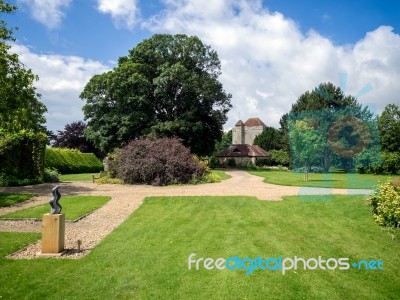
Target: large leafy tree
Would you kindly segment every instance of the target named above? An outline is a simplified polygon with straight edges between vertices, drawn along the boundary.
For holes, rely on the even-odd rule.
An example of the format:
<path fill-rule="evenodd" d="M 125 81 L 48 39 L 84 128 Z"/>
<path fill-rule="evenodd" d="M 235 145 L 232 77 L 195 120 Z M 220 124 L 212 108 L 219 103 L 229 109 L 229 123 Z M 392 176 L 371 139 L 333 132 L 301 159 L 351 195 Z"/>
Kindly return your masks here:
<path fill-rule="evenodd" d="M 100 151 L 94 146 L 92 142 L 87 139 L 85 135 L 85 131 L 87 127 L 86 123 L 82 121 L 76 121 L 65 125 L 64 130 L 58 131 L 57 134 L 48 134 L 52 139 L 51 145 L 54 147 L 66 148 L 75 149 L 79 150 L 84 153 L 94 153 L 98 156 L 102 156 L 101 155 Z"/>
<path fill-rule="evenodd" d="M 224 132 L 223 131 L 222 136 L 221 141 L 217 142 L 215 147 L 215 151 L 213 152 L 217 153 L 224 149 L 228 147 L 232 144 L 232 130 L 228 130 L 230 131 Z"/>
<path fill-rule="evenodd" d="M 324 146 L 323 140 L 319 132 L 314 127 L 313 120 L 308 119 L 296 120 L 290 121 L 288 125 L 289 129 L 289 138 L 291 146 L 292 153 L 291 154 L 294 167 L 302 165 L 304 166 L 304 181 L 308 181 L 308 171 L 315 157 L 320 155 L 323 150 Z"/>
<path fill-rule="evenodd" d="M 319 155 L 315 156 L 313 161 L 308 162 L 309 165 L 320 165 L 326 173 L 332 164 L 338 167 L 352 168 L 352 160 L 371 145 L 376 143 L 377 134 L 368 135 L 368 143 L 360 140 L 364 138 L 362 135 L 365 131 L 360 124 L 361 121 L 370 131 L 374 131 L 374 117 L 367 107 L 363 107 L 358 102 L 356 98 L 350 95 L 344 95 L 340 88 L 335 86 L 331 83 L 323 83 L 310 92 L 308 91 L 301 95 L 298 99 L 292 106 L 290 113 L 283 116 L 280 121 L 282 129 L 285 135 L 286 143 L 288 143 L 290 132 L 288 125 L 291 121 L 306 119 L 313 123 L 314 129 L 318 131 L 321 138 L 322 148 Z"/>
<path fill-rule="evenodd" d="M 45 123 L 44 113 L 47 111 L 45 105 L 39 100 L 40 96 L 33 85 L 34 81 L 38 80 L 37 76 L 33 74 L 31 70 L 21 63 L 17 54 L 11 54 L 10 51 L 11 46 L 6 42 L 14 41 L 12 34 L 12 29 L 8 28 L 6 22 L 0 19 L 0 129 L 4 132 L 18 132 L 22 130 L 27 130 L 35 132 L 45 132 L 45 128 L 43 124 Z M 12 14 L 17 8 L 1 0 L 0 1 L 0 14 Z"/>
<path fill-rule="evenodd" d="M 279 150 L 283 148 L 283 135 L 281 131 L 275 128 L 271 127 L 266 127 L 262 132 L 261 134 L 257 135 L 255 139 L 254 140 L 254 144 L 259 146 L 265 150 L 267 151 L 274 150 Z"/>
<path fill-rule="evenodd" d="M 390 152 L 400 152 L 400 110 L 399 106 L 393 103 L 386 106 L 383 112 L 379 117 L 378 122 L 379 126 L 380 138 L 382 150 Z"/>
<path fill-rule="evenodd" d="M 87 101 L 83 108 L 85 117 L 88 121 L 87 136 L 91 140 L 104 151 L 127 144 L 131 140 L 146 135 L 154 135 L 160 137 L 170 137 L 175 136 L 181 138 L 186 146 L 190 147 L 192 152 L 201 155 L 212 153 L 216 142 L 221 139 L 222 126 L 227 120 L 226 114 L 231 106 L 230 101 L 231 96 L 225 92 L 222 85 L 218 80 L 221 68 L 217 53 L 195 36 L 158 34 L 145 40 L 129 51 L 129 55 L 119 58 L 118 66 L 112 71 L 99 75 L 94 76 L 86 86 L 80 97 Z"/>

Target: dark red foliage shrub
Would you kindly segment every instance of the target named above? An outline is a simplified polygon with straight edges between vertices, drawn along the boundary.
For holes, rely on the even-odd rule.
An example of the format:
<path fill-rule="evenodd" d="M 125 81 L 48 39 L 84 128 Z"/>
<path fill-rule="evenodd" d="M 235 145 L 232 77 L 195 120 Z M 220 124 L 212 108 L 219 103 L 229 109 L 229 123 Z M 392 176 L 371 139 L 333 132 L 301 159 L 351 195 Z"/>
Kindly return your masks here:
<path fill-rule="evenodd" d="M 117 177 L 121 179 L 126 183 L 131 184 L 135 184 L 142 183 L 156 185 L 167 185 L 175 183 L 187 183 L 192 179 L 202 177 L 205 173 L 205 168 L 199 164 L 190 152 L 190 150 L 181 143 L 179 139 L 175 138 L 163 138 L 159 139 L 151 138 L 142 138 L 131 142 L 123 148 L 118 158 L 117 164 Z"/>

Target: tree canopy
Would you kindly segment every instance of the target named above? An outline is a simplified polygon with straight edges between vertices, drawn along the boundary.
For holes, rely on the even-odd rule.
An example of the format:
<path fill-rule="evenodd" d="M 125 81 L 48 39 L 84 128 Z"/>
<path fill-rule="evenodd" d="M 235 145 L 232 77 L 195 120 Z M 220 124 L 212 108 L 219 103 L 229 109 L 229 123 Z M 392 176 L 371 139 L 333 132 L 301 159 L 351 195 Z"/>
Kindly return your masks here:
<path fill-rule="evenodd" d="M 267 126 L 262 132 L 262 133 L 256 136 L 254 140 L 254 144 L 259 146 L 265 150 L 267 151 L 274 150 L 281 150 L 283 147 L 283 135 L 281 131 L 275 128 Z"/>
<path fill-rule="evenodd" d="M 384 110 L 380 116 L 378 122 L 379 124 L 380 138 L 382 150 L 390 152 L 400 152 L 400 107 L 393 103 L 386 106 Z"/>
<path fill-rule="evenodd" d="M 222 85 L 218 80 L 221 68 L 217 53 L 195 36 L 157 34 L 152 37 L 143 41 L 129 51 L 129 56 L 119 57 L 118 66 L 109 72 L 94 76 L 86 86 L 80 96 L 86 103 L 83 108 L 85 120 L 88 120 L 87 137 L 94 142 L 96 146 L 107 152 L 114 148 L 123 146 L 131 140 L 147 135 L 162 137 L 178 137 L 182 139 L 184 145 L 190 147 L 191 151 L 200 155 L 209 154 L 214 150 L 215 142 L 221 139 L 222 126 L 227 120 L 227 113 L 231 106 L 230 101 L 231 95 L 225 92 Z"/>
<path fill-rule="evenodd" d="M 45 132 L 44 122 L 46 121 L 44 115 L 47 110 L 44 104 L 39 100 L 41 95 L 37 93 L 33 84 L 38 78 L 33 72 L 20 62 L 17 54 L 12 54 L 9 52 L 11 47 L 7 42 L 14 40 L 12 36 L 12 29 L 8 28 L 5 21 L 0 19 L 0 113 L 0 130 L 7 132 L 18 132 L 22 130 L 27 130 L 37 132 Z M 0 0 L 0 13 L 12 14 L 17 8 Z"/>
<path fill-rule="evenodd" d="M 308 156 L 306 163 L 307 166 L 319 166 L 327 173 L 331 165 L 341 168 L 351 170 L 355 168 L 355 160 L 366 151 L 372 152 L 367 156 L 371 158 L 373 152 L 379 151 L 379 138 L 377 128 L 376 119 L 367 107 L 362 107 L 354 97 L 349 95 L 345 96 L 340 88 L 336 87 L 330 83 L 325 83 L 320 85 L 311 92 L 306 92 L 299 97 L 296 103 L 293 104 L 290 113 L 282 117 L 281 121 L 281 125 L 290 143 L 292 156 L 292 163 L 296 166 L 296 158 L 302 157 L 301 153 L 295 153 L 301 149 L 296 144 L 296 139 L 291 139 L 299 134 L 291 134 L 290 131 L 296 128 L 293 124 L 300 120 L 307 120 L 307 125 L 313 127 L 313 130 L 321 139 L 318 145 L 319 151 L 313 153 L 313 160 Z M 303 142 L 303 147 L 308 148 L 307 143 L 313 139 L 305 139 Z M 360 159 L 357 163 L 361 163 Z"/>
<path fill-rule="evenodd" d="M 81 121 L 76 121 L 65 125 L 64 130 L 61 131 L 59 130 L 56 135 L 51 133 L 47 135 L 52 138 L 51 145 L 54 147 L 65 148 L 76 149 L 84 153 L 93 153 L 97 156 L 102 156 L 98 149 L 94 146 L 92 142 L 87 139 L 85 135 L 85 131 L 87 127 L 85 122 Z"/>

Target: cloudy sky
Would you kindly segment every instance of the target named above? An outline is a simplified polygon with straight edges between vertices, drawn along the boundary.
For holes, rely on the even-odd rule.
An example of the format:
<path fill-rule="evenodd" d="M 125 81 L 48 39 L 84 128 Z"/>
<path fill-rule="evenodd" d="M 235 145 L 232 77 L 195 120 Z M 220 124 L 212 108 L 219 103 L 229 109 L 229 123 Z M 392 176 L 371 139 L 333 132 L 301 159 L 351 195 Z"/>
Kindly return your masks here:
<path fill-rule="evenodd" d="M 400 6 L 397 0 L 360 1 L 346 0 L 328 1 L 240 0 L 30 0 L 8 1 L 19 6 L 17 13 L 11 16 L 0 15 L 9 24 L 21 28 L 14 33 L 17 41 L 12 50 L 20 55 L 21 61 L 32 69 L 40 78 L 36 85 L 49 111 L 47 115 L 47 125 L 50 130 L 61 130 L 68 123 L 83 119 L 82 108 L 83 102 L 78 97 L 91 76 L 113 69 L 119 57 L 127 54 L 128 50 L 155 33 L 185 33 L 189 35 L 196 35 L 218 52 L 222 65 L 221 81 L 226 91 L 232 94 L 232 108 L 225 128 L 231 128 L 239 118 L 260 117 L 268 126 L 279 127 L 280 116 L 289 111 L 293 102 L 304 92 L 312 89 L 320 83 L 329 81 L 340 87 L 379 114 L 388 103 L 400 103 Z"/>

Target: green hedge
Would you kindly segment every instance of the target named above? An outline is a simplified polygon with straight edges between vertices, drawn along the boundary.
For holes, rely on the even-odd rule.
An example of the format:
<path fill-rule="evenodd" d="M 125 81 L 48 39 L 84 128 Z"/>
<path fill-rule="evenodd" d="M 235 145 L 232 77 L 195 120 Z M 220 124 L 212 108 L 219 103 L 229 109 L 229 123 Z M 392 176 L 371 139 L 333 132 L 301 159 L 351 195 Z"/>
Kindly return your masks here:
<path fill-rule="evenodd" d="M 23 130 L 17 133 L 5 133 L 0 131 L 0 185 L 23 185 L 41 182 L 43 180 L 45 148 L 46 147 L 47 137 L 45 133 L 35 133 Z"/>
<path fill-rule="evenodd" d="M 387 174 L 394 174 L 392 175 L 400 174 L 400 152 L 382 152 L 381 155 L 382 159 L 381 164 L 368 167 L 358 167 L 357 169 L 358 173 Z"/>
<path fill-rule="evenodd" d="M 74 149 L 60 148 L 54 148 L 46 147 L 45 166 L 46 168 L 50 168 L 57 169 L 60 173 L 65 174 L 72 174 L 85 173 L 98 172 L 103 170 L 103 165 L 101 161 L 92 153 L 82 153 L 79 151 Z"/>

